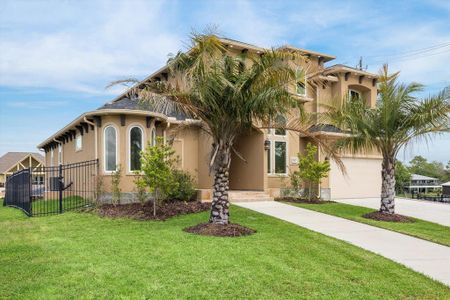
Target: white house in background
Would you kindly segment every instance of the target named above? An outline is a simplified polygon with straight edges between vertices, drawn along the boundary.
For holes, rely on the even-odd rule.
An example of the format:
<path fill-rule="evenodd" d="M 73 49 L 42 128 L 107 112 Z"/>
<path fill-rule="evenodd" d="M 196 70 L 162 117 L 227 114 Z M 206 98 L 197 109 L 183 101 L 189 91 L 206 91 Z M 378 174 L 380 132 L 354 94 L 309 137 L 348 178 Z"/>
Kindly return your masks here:
<path fill-rule="evenodd" d="M 410 182 L 408 186 L 405 186 L 405 190 L 410 193 L 426 193 L 430 191 L 433 191 L 441 189 L 443 187 L 439 184 L 439 180 L 436 178 L 421 175 L 417 174 L 413 174 L 412 173 Z"/>
<path fill-rule="evenodd" d="M 444 183 L 440 186 L 442 186 L 442 193 L 443 195 L 447 195 L 450 196 L 450 181 L 449 181 L 445 183 Z"/>

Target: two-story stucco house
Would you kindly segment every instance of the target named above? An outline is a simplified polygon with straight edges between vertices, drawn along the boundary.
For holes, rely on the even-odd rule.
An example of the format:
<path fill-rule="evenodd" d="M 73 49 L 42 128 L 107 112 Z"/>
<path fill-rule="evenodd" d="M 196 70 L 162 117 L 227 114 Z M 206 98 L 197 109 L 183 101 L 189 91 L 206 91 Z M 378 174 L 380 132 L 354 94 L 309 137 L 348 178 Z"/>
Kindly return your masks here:
<path fill-rule="evenodd" d="M 84 113 L 37 146 L 46 152 L 46 165 L 50 166 L 94 159 L 99 159 L 100 173 L 106 177 L 116 170 L 116 166 L 120 164 L 123 170 L 122 191 L 133 192 L 133 172 L 140 167 L 139 152 L 149 142 L 154 142 L 156 137 L 160 136 L 172 142 L 175 151 L 180 158 L 179 167 L 191 173 L 196 179 L 200 199 L 211 199 L 212 176 L 210 176 L 208 167 L 211 147 L 210 139 L 199 129 L 194 120 L 189 120 L 183 115 L 172 113 L 164 113 L 143 108 L 136 99 L 128 99 L 125 93 L 96 110 Z M 269 198 L 278 195 L 281 188 L 289 185 L 289 173 L 298 168 L 297 153 L 302 152 L 310 138 L 301 136 L 297 133 L 282 130 L 255 129 L 239 137 L 237 143 L 237 149 L 248 161 L 244 162 L 236 157 L 232 161 L 230 173 L 230 190 L 245 191 L 249 197 Z M 377 75 L 365 71 L 342 65 L 325 66 L 336 57 L 330 55 L 288 46 L 284 46 L 285 50 L 302 53 L 307 59 L 309 65 L 315 65 L 313 74 L 306 71 L 306 82 L 299 82 L 290 88 L 308 112 L 321 112 L 324 108 L 321 104 L 336 99 L 344 99 L 346 95 L 361 95 L 369 106 L 375 106 L 377 94 Z M 343 175 L 335 163 L 331 161 L 331 170 L 328 177 L 321 182 L 322 197 L 327 198 L 374 197 L 380 196 L 381 177 L 381 156 L 376 153 L 363 153 L 356 155 L 342 153 L 342 159 L 346 167 L 347 175 Z M 262 54 L 266 49 L 234 40 L 222 38 L 221 40 L 231 53 L 239 53 L 247 50 Z M 343 134 L 330 125 L 318 124 L 309 129 L 319 139 L 337 139 Z M 149 76 L 144 80 L 173 80 L 168 68 L 166 65 Z M 320 150 L 318 160 L 329 159 Z M 181 130 L 174 130 L 182 123 L 189 123 Z M 238 193 L 230 192 L 230 198 L 239 197 Z M 104 181 L 108 189 L 109 180 Z"/>

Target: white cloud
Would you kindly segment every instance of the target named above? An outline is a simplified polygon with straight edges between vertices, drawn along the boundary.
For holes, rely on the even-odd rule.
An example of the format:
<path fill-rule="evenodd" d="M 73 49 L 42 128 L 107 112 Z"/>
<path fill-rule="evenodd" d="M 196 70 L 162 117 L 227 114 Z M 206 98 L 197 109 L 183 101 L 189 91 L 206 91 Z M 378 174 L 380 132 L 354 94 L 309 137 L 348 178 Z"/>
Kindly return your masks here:
<path fill-rule="evenodd" d="M 113 93 L 103 89 L 110 81 L 131 76 L 143 77 L 164 64 L 168 53 L 176 51 L 181 47 L 180 38 L 170 30 L 170 15 L 162 2 L 131 1 L 107 2 L 94 5 L 82 1 L 72 15 L 66 12 L 73 8 L 71 3 L 56 5 L 57 15 L 62 14 L 66 19 L 57 18 L 58 21 L 49 22 L 44 31 L 32 29 L 35 23 L 43 26 L 38 20 L 19 22 L 12 17 L 2 21 L 1 26 L 8 29 L 0 41 L 0 85 L 15 87 L 19 86 L 46 87 L 93 93 Z M 22 20 L 27 20 L 22 13 L 28 10 L 27 3 L 16 4 L 9 14 L 15 15 Z M 47 15 L 43 20 L 53 19 Z M 74 24 L 70 23 L 78 20 L 81 22 Z M 16 28 L 17 23 L 22 24 Z M 44 5 L 48 8 L 52 5 Z M 38 11 L 37 15 L 43 14 Z"/>

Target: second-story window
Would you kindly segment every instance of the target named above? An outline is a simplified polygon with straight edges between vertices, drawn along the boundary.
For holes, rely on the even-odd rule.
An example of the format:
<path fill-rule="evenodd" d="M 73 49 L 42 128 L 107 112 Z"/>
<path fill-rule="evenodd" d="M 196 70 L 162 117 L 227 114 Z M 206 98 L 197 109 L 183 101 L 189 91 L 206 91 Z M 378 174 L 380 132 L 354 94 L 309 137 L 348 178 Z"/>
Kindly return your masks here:
<path fill-rule="evenodd" d="M 75 151 L 78 151 L 82 150 L 82 136 L 83 135 L 80 134 L 76 135 L 75 142 Z"/>
<path fill-rule="evenodd" d="M 296 94 L 304 96 L 306 95 L 306 76 L 303 70 L 299 68 L 299 69 L 296 70 Z"/>
<path fill-rule="evenodd" d="M 351 89 L 349 89 L 349 91 L 348 96 L 350 101 L 361 99 L 361 93 L 358 91 Z"/>
<path fill-rule="evenodd" d="M 58 146 L 58 165 L 62 164 L 62 146 L 60 143 Z"/>

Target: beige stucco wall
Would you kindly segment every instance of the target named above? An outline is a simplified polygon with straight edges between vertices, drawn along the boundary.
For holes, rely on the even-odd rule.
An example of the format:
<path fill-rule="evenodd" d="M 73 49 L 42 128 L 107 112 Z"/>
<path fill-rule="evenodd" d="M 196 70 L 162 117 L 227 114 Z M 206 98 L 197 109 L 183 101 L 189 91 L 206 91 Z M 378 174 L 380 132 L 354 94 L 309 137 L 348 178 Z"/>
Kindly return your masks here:
<path fill-rule="evenodd" d="M 233 152 L 230 170 L 230 189 L 237 190 L 265 190 L 264 181 L 265 174 L 264 169 L 264 161 L 265 156 L 264 145 L 264 133 L 254 129 L 239 136 L 235 142 L 235 150 L 247 161 L 244 161 Z"/>

